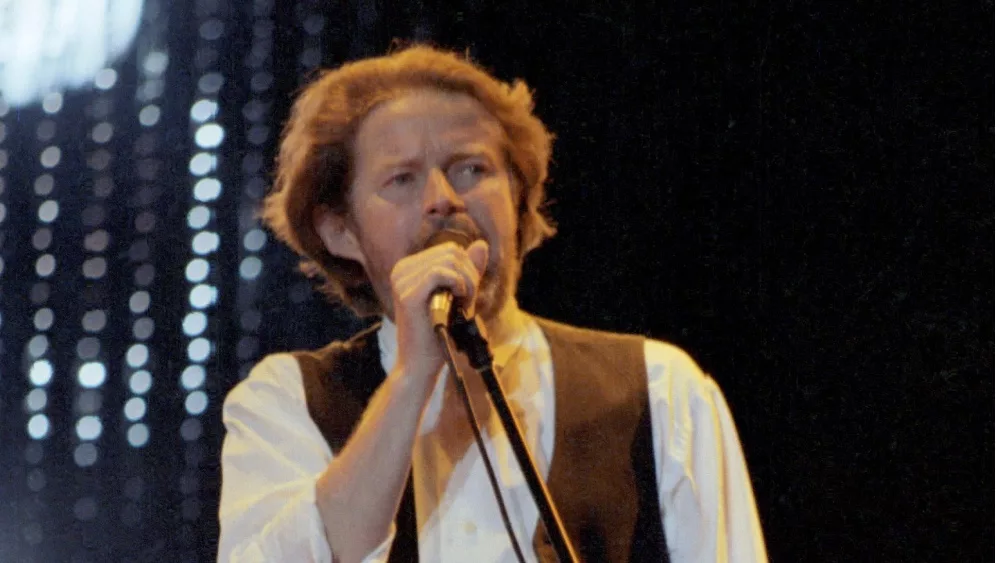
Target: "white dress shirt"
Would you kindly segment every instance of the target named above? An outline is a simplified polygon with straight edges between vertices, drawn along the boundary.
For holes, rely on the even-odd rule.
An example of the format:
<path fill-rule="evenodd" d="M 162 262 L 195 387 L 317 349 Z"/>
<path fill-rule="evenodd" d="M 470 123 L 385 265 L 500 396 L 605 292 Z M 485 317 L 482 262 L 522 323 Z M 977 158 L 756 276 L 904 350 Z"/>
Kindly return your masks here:
<path fill-rule="evenodd" d="M 222 453 L 219 560 L 235 562 L 283 561 L 331 562 L 331 551 L 315 501 L 315 483 L 334 455 L 308 413 L 302 377 L 297 361 L 289 353 L 267 356 L 230 392 L 224 404 L 223 420 L 227 430 Z M 721 390 L 684 351 L 664 342 L 645 340 L 644 351 L 647 371 L 658 498 L 666 541 L 672 562 L 765 562 L 766 555 L 755 502 L 737 432 Z M 419 553 L 422 561 L 461 562 L 516 562 L 480 455 L 463 412 L 450 416 L 440 408 L 453 386 L 443 371 L 423 416 L 413 451 L 414 496 L 417 515 Z M 554 387 L 550 348 L 539 326 L 529 315 L 519 314 L 520 328 L 508 342 L 492 344 L 498 372 L 529 449 L 544 478 L 552 457 L 554 437 Z M 474 401 L 476 414 L 485 427 L 484 438 L 521 550 L 533 560 L 532 541 L 539 514 L 498 419 L 485 400 Z M 388 374 L 396 362 L 395 327 L 386 319 L 377 333 L 383 367 Z M 394 526 L 386 539 L 365 561 L 386 561 L 395 532 Z M 478 395 L 470 377 L 470 395 Z"/>

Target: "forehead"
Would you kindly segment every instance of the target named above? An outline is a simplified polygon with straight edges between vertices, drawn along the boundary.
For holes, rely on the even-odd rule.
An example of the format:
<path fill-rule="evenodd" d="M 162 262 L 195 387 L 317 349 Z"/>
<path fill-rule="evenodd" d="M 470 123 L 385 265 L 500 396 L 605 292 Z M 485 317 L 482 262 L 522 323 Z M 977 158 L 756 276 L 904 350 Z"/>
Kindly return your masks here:
<path fill-rule="evenodd" d="M 413 158 L 470 145 L 480 145 L 484 149 L 500 150 L 503 137 L 500 124 L 477 100 L 465 94 L 444 92 L 433 90 L 421 90 L 407 93 L 378 106 L 362 120 L 355 141 L 355 155 L 360 166 L 371 165 L 384 158 Z"/>

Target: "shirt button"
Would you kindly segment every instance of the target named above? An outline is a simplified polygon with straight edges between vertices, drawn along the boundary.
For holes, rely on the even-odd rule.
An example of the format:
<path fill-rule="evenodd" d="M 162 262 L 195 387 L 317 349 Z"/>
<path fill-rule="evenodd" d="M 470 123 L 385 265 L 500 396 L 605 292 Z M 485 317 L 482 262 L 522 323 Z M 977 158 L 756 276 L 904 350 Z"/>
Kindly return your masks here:
<path fill-rule="evenodd" d="M 474 522 L 470 521 L 466 521 L 464 524 L 464 530 L 467 534 L 471 535 L 476 534 L 477 528 Z"/>

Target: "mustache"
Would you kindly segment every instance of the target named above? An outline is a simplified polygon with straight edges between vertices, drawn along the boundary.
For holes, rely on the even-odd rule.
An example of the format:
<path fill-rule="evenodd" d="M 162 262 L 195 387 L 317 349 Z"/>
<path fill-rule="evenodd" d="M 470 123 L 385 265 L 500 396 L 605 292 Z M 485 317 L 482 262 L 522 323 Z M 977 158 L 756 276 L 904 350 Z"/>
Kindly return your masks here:
<path fill-rule="evenodd" d="M 416 242 L 411 249 L 411 253 L 419 252 L 437 244 L 444 240 L 466 239 L 468 244 L 481 239 L 485 239 L 484 234 L 471 219 L 460 217 L 450 217 L 444 220 L 424 224 L 416 239 Z"/>

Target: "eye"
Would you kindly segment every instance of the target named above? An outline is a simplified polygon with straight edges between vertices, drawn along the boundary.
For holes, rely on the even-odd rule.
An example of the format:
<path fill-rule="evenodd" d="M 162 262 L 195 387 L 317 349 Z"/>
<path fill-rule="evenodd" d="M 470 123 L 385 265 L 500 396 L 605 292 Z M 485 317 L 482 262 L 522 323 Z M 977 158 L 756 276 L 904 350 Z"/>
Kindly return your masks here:
<path fill-rule="evenodd" d="M 486 164 L 477 160 L 475 161 L 468 161 L 456 164 L 450 175 L 453 183 L 458 187 L 466 188 L 474 186 L 483 178 L 488 175 L 490 170 Z"/>
<path fill-rule="evenodd" d="M 464 164 L 460 167 L 459 172 L 467 176 L 480 176 L 484 175 L 487 171 L 486 166 L 480 163 L 476 162 L 473 162 Z"/>
<path fill-rule="evenodd" d="M 402 187 L 411 185 L 415 179 L 415 175 L 411 172 L 402 172 L 392 176 L 386 183 L 387 186 L 397 186 Z"/>

